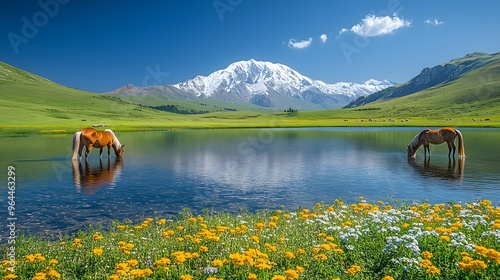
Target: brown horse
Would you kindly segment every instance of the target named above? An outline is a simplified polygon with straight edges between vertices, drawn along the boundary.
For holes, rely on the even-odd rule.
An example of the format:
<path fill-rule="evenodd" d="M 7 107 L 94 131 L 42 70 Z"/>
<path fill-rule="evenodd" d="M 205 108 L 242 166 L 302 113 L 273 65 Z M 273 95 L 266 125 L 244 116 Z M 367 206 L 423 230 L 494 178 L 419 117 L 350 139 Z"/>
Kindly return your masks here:
<path fill-rule="evenodd" d="M 100 157 L 102 157 L 102 152 L 104 147 L 108 147 L 108 159 L 110 156 L 110 148 L 114 149 L 116 157 L 121 157 L 123 154 L 124 149 L 123 149 L 125 145 L 121 145 L 119 141 L 112 130 L 108 129 L 104 131 L 99 131 L 93 128 L 85 128 L 80 131 L 75 133 L 73 137 L 73 152 L 72 159 L 75 160 L 81 157 L 81 153 L 84 145 L 86 148 L 85 157 L 87 158 L 93 147 L 100 148 Z"/>
<path fill-rule="evenodd" d="M 447 142 L 449 151 L 448 156 L 449 158 L 453 151 L 453 158 L 455 155 L 456 147 L 454 143 L 456 137 L 458 140 L 458 152 L 459 158 L 465 157 L 464 146 L 464 142 L 463 137 L 460 131 L 456 129 L 447 127 L 438 130 L 434 130 L 426 129 L 417 134 L 410 143 L 407 147 L 408 157 L 415 157 L 418 149 L 422 144 L 424 147 L 424 155 L 425 157 L 428 150 L 430 157 L 430 144 L 439 144 Z"/>

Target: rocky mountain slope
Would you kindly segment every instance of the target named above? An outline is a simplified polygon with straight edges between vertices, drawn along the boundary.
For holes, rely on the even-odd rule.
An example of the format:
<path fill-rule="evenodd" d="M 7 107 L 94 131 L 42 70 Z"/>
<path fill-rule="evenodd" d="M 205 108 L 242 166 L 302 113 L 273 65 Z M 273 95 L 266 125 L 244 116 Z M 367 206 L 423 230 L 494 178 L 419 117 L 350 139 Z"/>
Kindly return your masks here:
<path fill-rule="evenodd" d="M 385 89 L 367 96 L 361 96 L 348 104 L 345 108 L 352 108 L 364 105 L 373 102 L 383 101 L 412 94 L 432 87 L 445 84 L 453 81 L 465 74 L 471 71 L 500 60 L 500 53 L 490 54 L 475 52 L 464 57 L 452 60 L 446 63 L 429 68 L 424 68 L 421 73 L 406 83 L 391 87 Z"/>

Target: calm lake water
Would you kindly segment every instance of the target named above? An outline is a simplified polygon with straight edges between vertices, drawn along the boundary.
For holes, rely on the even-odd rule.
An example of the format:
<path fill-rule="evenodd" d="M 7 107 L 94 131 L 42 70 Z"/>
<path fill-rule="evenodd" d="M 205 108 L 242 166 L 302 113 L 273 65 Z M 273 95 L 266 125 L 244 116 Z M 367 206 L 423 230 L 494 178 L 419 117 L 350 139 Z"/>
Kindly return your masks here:
<path fill-rule="evenodd" d="M 311 207 L 317 202 L 331 203 L 337 198 L 347 201 L 356 201 L 360 195 L 370 202 L 379 200 L 426 201 L 437 203 L 481 199 L 490 199 L 497 206 L 500 202 L 500 129 L 461 129 L 465 140 L 466 160 L 448 160 L 446 145 L 432 146 L 432 157 L 429 162 L 424 161 L 422 148 L 413 162 L 406 158 L 406 145 L 421 128 L 309 128 L 304 129 L 264 129 L 196 130 L 156 132 L 117 133 L 118 138 L 126 146 L 123 160 L 116 161 L 113 154 L 109 161 L 105 156 L 100 162 L 97 150 L 93 150 L 87 163 L 73 165 L 70 159 L 72 136 L 37 136 L 21 138 L 0 138 L 0 156 L 2 164 L 1 181 L 7 182 L 7 168 L 11 165 L 16 168 L 16 213 L 18 229 L 24 232 L 53 235 L 56 231 L 73 232 L 96 224 L 109 225 L 109 221 L 129 219 L 138 221 L 146 217 L 163 217 L 178 214 L 184 207 L 198 213 L 205 209 L 231 212 L 247 210 Z M 2 182 L 0 201 L 2 217 L 7 217 L 7 184 Z"/>

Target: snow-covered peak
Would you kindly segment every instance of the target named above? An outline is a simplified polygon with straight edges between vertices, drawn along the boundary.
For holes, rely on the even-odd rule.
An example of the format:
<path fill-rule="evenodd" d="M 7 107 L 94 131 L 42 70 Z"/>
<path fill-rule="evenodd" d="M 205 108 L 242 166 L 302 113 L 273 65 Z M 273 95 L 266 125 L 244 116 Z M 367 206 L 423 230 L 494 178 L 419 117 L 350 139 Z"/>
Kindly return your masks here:
<path fill-rule="evenodd" d="M 204 96 L 208 97 L 223 92 L 227 93 L 244 91 L 251 96 L 257 94 L 263 94 L 267 95 L 270 91 L 278 92 L 290 96 L 299 95 L 305 92 L 317 92 L 332 95 L 344 95 L 351 98 L 355 98 L 361 95 L 367 95 L 393 85 L 392 83 L 386 80 L 380 81 L 372 79 L 368 80 L 362 84 L 343 82 L 332 84 L 328 84 L 318 80 L 314 80 L 302 75 L 288 66 L 281 64 L 254 60 L 240 61 L 230 64 L 227 68 L 216 71 L 207 76 L 198 76 L 191 80 L 173 85 L 175 87 L 182 90 L 188 91 L 198 96 Z"/>

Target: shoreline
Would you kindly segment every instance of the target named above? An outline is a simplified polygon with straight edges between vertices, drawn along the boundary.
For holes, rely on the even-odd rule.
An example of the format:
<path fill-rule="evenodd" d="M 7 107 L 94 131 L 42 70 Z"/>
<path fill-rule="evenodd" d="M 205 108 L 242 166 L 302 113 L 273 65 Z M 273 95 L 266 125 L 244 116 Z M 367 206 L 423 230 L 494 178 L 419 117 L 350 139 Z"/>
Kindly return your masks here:
<path fill-rule="evenodd" d="M 228 122 L 224 124 L 217 123 L 210 125 L 195 125 L 187 123 L 175 125 L 159 125 L 155 122 L 148 125 L 134 125 L 133 123 L 124 125 L 111 125 L 94 127 L 98 130 L 111 129 L 116 132 L 142 132 L 161 131 L 184 130 L 215 129 L 252 129 L 275 128 L 303 128 L 326 127 L 357 127 L 355 128 L 364 127 L 419 127 L 448 127 L 471 128 L 479 128 L 496 129 L 500 128 L 500 122 L 496 121 L 470 122 L 460 121 L 450 122 L 430 120 L 428 121 L 406 122 L 402 123 L 398 122 L 389 123 L 391 122 L 346 121 L 339 119 L 334 120 L 334 123 L 329 124 L 325 124 L 323 120 L 309 120 L 299 119 L 297 123 L 288 123 L 284 122 L 277 124 L 250 124 L 244 125 L 237 123 Z M 38 135 L 67 135 L 72 134 L 82 128 L 94 126 L 83 126 L 70 125 L 57 128 L 53 125 L 46 125 L 42 124 L 37 126 L 33 125 L 29 127 L 16 126 L 0 127 L 0 138 L 9 137 L 26 137 Z"/>

